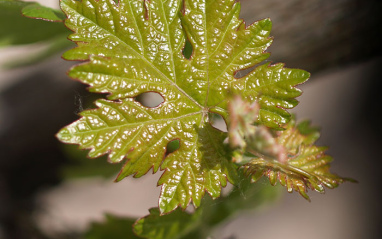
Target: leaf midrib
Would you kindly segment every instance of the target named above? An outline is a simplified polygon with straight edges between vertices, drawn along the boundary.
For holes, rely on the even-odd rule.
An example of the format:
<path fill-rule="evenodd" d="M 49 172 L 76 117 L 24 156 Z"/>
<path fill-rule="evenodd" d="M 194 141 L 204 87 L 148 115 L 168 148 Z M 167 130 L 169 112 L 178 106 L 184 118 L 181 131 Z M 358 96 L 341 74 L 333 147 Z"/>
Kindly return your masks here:
<path fill-rule="evenodd" d="M 141 54 L 140 54 L 133 48 L 131 46 L 108 30 L 95 23 L 95 22 L 88 18 L 82 15 L 74 9 L 72 8 L 63 1 L 62 4 L 76 13 L 81 16 L 85 18 L 90 22 L 91 22 L 97 27 L 105 31 L 118 40 L 134 52 L 140 58 L 145 61 L 148 65 L 158 73 L 163 76 L 165 80 L 166 80 L 178 90 L 186 97 L 190 99 L 196 105 L 201 109 L 205 108 L 197 102 L 194 98 L 189 95 L 175 83 L 171 80 L 161 71 L 154 65 Z"/>

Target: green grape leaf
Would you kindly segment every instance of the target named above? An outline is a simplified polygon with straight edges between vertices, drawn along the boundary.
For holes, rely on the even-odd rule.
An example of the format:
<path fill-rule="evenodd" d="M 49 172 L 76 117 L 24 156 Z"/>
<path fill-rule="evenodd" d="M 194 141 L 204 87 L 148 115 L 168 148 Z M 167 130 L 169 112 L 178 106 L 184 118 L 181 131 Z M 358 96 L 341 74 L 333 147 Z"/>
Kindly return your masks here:
<path fill-rule="evenodd" d="M 22 10 L 22 14 L 27 17 L 38 19 L 41 19 L 47 21 L 57 22 L 61 22 L 66 18 L 63 12 L 62 11 L 43 6 L 37 3 L 33 3 L 24 7 Z"/>
<path fill-rule="evenodd" d="M 271 184 L 274 185 L 279 181 L 283 186 L 287 187 L 288 192 L 296 191 L 300 193 L 305 199 L 310 200 L 306 190 L 310 189 L 322 193 L 325 191 L 324 187 L 333 188 L 346 181 L 350 181 L 354 182 L 354 180 L 347 178 L 343 178 L 329 171 L 332 157 L 325 154 L 327 148 L 314 145 L 320 134 L 317 129 L 309 126 L 309 121 L 304 121 L 296 126 L 295 121 L 291 120 L 287 125 L 285 130 L 279 133 L 280 134 L 276 139 L 276 143 L 283 146 L 286 154 L 286 162 L 281 162 L 277 159 L 267 159 L 259 157 L 252 158 L 251 161 L 243 166 L 246 174 L 250 175 L 253 182 L 255 182 L 263 176 L 268 177 Z"/>
<path fill-rule="evenodd" d="M 234 183 L 237 177 L 236 167 L 231 161 L 230 151 L 223 143 L 227 135 L 212 126 L 209 119 L 210 112 L 219 114 L 228 120 L 227 95 L 238 92 L 246 99 L 259 101 L 259 123 L 269 127 L 279 128 L 291 118 L 286 110 L 295 106 L 297 102 L 294 98 L 302 94 L 295 86 L 306 81 L 310 74 L 302 70 L 284 68 L 282 64 L 271 65 L 267 64 L 256 67 L 247 75 L 239 78 L 235 76 L 237 72 L 259 64 L 270 55 L 264 52 L 273 40 L 268 36 L 272 25 L 268 18 L 247 26 L 239 18 L 240 4 L 233 0 L 184 0 L 121 0 L 117 3 L 112 0 L 61 0 L 61 8 L 67 16 L 66 26 L 74 32 L 68 38 L 77 43 L 77 47 L 66 52 L 63 57 L 68 60 L 81 60 L 85 62 L 72 68 L 68 75 L 89 85 L 89 91 L 109 94 L 108 99 L 96 101 L 97 109 L 83 111 L 79 120 L 61 130 L 57 135 L 60 140 L 67 143 L 79 144 L 81 149 L 90 149 L 89 158 L 109 154 L 109 161 L 115 163 L 127 159 L 116 181 L 128 176 L 140 177 L 150 171 L 165 170 L 157 185 L 162 185 L 158 208 L 163 215 L 179 207 L 186 208 L 191 201 L 197 208 L 206 191 L 214 198 L 220 197 L 221 189 L 229 182 Z M 154 92 L 163 96 L 163 102 L 155 107 L 147 107 L 136 101 L 137 96 L 148 92 Z M 174 140 L 179 141 L 179 147 L 175 152 L 167 153 L 167 145 Z"/>
<path fill-rule="evenodd" d="M 41 42 L 52 41 L 58 37 L 64 38 L 69 32 L 67 28 L 62 23 L 56 22 L 49 22 L 36 19 L 33 19 L 23 16 L 21 12 L 25 8 L 35 5 L 35 3 L 10 0 L 0 0 L 0 46 L 27 44 Z"/>
<path fill-rule="evenodd" d="M 142 238 L 137 236 L 133 233 L 133 225 L 136 219 L 119 217 L 108 214 L 105 215 L 106 220 L 105 222 L 99 223 L 99 222 L 91 224 L 89 230 L 84 234 L 83 239 L 119 239 L 123 238 L 130 239 L 137 239 Z"/>
<path fill-rule="evenodd" d="M 185 238 L 185 235 L 200 225 L 201 210 L 197 210 L 195 213 L 191 214 L 184 211 L 178 209 L 168 214 L 161 216 L 158 207 L 149 209 L 150 214 L 148 216 L 141 218 L 134 224 L 133 229 L 134 233 L 139 236 L 143 238 L 156 239 L 176 239 Z"/>

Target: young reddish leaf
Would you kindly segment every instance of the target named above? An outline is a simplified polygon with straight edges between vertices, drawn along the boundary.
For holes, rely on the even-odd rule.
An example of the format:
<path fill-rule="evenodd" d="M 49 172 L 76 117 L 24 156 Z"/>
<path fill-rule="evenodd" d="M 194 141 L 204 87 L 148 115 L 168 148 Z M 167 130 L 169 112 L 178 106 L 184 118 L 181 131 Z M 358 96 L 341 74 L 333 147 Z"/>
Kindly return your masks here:
<path fill-rule="evenodd" d="M 235 78 L 235 73 L 260 63 L 270 55 L 264 52 L 271 43 L 269 36 L 271 25 L 269 18 L 259 21 L 247 27 L 239 18 L 240 4 L 233 0 L 216 1 L 212 0 L 121 0 L 117 3 L 112 0 L 61 0 L 61 6 L 68 18 L 65 23 L 74 33 L 68 37 L 77 43 L 77 47 L 65 53 L 63 57 L 68 60 L 82 60 L 86 62 L 71 69 L 68 75 L 89 85 L 90 92 L 109 93 L 108 100 L 96 101 L 97 109 L 81 112 L 82 118 L 58 132 L 58 138 L 64 142 L 78 144 L 83 149 L 91 149 L 88 156 L 95 157 L 109 153 L 109 162 L 121 162 L 126 156 L 127 160 L 116 181 L 130 175 L 140 177 L 152 168 L 154 173 L 161 168 L 164 172 L 158 183 L 162 188 L 159 204 L 160 212 L 167 213 L 180 206 L 185 209 L 191 200 L 197 207 L 206 191 L 215 199 L 229 180 L 233 184 L 237 174 L 235 165 L 231 163 L 231 154 L 222 143 L 227 135 L 211 126 L 208 118 L 210 113 L 217 113 L 228 119 L 227 98 L 229 94 L 241 93 L 245 99 L 257 99 L 259 103 L 259 122 L 267 126 L 278 128 L 288 121 L 290 116 L 286 110 L 298 104 L 295 98 L 301 92 L 293 87 L 307 80 L 309 74 L 301 70 L 284 68 L 281 64 L 259 66 L 243 78 Z M 164 98 L 164 102 L 153 108 L 145 107 L 135 101 L 135 97 L 146 92 L 156 92 Z M 172 153 L 166 154 L 168 142 L 179 140 L 179 148 Z"/>
<path fill-rule="evenodd" d="M 313 144 L 318 138 L 319 134 L 316 129 L 309 127 L 308 122 L 303 122 L 296 126 L 293 119 L 286 125 L 286 130 L 282 131 L 276 139 L 276 143 L 283 146 L 287 155 L 286 162 L 282 162 L 276 159 L 267 159 L 259 157 L 254 158 L 248 163 L 243 166 L 246 174 L 250 175 L 254 182 L 263 176 L 268 177 L 273 186 L 278 181 L 287 188 L 288 192 L 297 191 L 306 199 L 310 200 L 306 192 L 310 189 L 324 194 L 324 186 L 330 188 L 334 188 L 345 181 L 355 181 L 351 179 L 339 177 L 339 176 L 330 172 L 329 170 L 332 157 L 325 154 L 326 147 L 319 147 Z"/>
<path fill-rule="evenodd" d="M 250 103 L 242 99 L 239 95 L 235 95 L 229 102 L 228 107 L 230 113 L 229 122 L 228 137 L 231 148 L 235 149 L 233 156 L 233 161 L 237 163 L 242 163 L 244 153 L 246 152 L 259 157 L 266 157 L 277 160 L 284 163 L 286 159 L 285 154 L 285 150 L 283 146 L 277 143 L 270 129 L 262 125 L 253 125 L 258 122 L 259 106 L 257 102 Z"/>

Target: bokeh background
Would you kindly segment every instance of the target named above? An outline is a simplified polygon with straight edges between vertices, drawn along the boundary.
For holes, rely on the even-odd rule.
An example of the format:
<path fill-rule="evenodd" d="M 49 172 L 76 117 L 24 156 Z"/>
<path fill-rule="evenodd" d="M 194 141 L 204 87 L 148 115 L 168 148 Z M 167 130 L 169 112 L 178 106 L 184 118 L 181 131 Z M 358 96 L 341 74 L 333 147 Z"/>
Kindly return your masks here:
<path fill-rule="evenodd" d="M 322 135 L 319 144 L 331 146 L 328 153 L 336 159 L 332 165 L 332 172 L 359 180 L 358 184 L 346 183 L 334 190 L 327 190 L 325 195 L 310 193 L 312 202 L 308 203 L 295 193 L 285 194 L 274 204 L 260 210 L 244 212 L 215 230 L 213 238 L 220 239 L 232 238 L 241 239 L 261 238 L 266 239 L 306 239 L 382 239 L 380 194 L 381 156 L 382 134 L 381 107 L 382 57 L 381 53 L 382 1 L 340 0 L 242 0 L 242 18 L 249 24 L 256 20 L 268 17 L 272 18 L 274 42 L 268 51 L 272 53 L 269 60 L 273 62 L 284 62 L 287 67 L 301 68 L 312 72 L 312 78 L 301 87 L 305 92 L 299 99 L 301 103 L 293 110 L 299 119 L 311 119 L 314 125 L 320 126 Z M 92 106 L 91 102 L 97 97 L 87 92 L 84 86 L 66 77 L 65 73 L 73 63 L 63 61 L 58 53 L 39 63 L 15 68 L 8 68 L 9 63 L 22 61 L 45 48 L 42 43 L 30 45 L 0 47 L 0 112 L 0 238 L 76 238 L 89 227 L 91 221 L 102 221 L 105 212 L 123 216 L 141 217 L 148 213 L 147 208 L 156 207 L 160 189 L 155 186 L 160 174 L 148 175 L 139 179 L 128 178 L 119 183 L 113 183 L 113 177 L 121 165 L 107 165 L 104 158 L 91 160 L 84 158 L 84 152 L 77 153 L 76 147 L 61 145 L 53 135 L 62 127 L 78 118 L 77 112 Z M 39 0 L 43 5 L 58 8 L 58 0 Z"/>

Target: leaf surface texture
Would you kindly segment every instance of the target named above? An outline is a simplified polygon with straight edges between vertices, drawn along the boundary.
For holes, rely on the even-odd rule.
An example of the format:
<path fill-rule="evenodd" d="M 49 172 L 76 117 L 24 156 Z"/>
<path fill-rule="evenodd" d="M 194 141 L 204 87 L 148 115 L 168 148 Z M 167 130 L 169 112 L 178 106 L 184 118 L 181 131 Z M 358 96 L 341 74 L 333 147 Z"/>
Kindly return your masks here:
<path fill-rule="evenodd" d="M 289 121 L 290 115 L 286 110 L 294 107 L 298 103 L 294 98 L 302 94 L 295 86 L 307 80 L 309 74 L 302 70 L 284 68 L 282 64 L 257 66 L 248 74 L 240 78 L 234 77 L 237 72 L 259 64 L 269 56 L 265 51 L 272 41 L 269 35 L 271 23 L 268 18 L 246 26 L 239 18 L 240 4 L 235 1 L 195 0 L 121 0 L 117 3 L 112 0 L 61 0 L 61 6 L 68 18 L 64 24 L 74 32 L 68 37 L 79 45 L 64 54 L 64 59 L 86 61 L 70 69 L 69 76 L 89 85 L 90 91 L 109 94 L 108 99 L 96 101 L 97 109 L 83 111 L 79 120 L 61 130 L 57 135 L 63 142 L 79 144 L 81 149 L 90 149 L 89 156 L 94 157 L 109 153 L 109 162 L 120 162 L 127 157 L 126 162 L 117 178 L 117 182 L 130 174 L 139 177 L 150 171 L 165 170 L 157 185 L 162 186 L 159 202 L 160 213 L 167 213 L 180 206 L 185 209 L 191 201 L 198 207 L 206 191 L 214 198 L 218 198 L 227 181 L 235 183 L 237 172 L 228 149 L 222 142 L 228 136 L 210 125 L 209 113 L 217 113 L 227 120 L 227 94 L 240 93 L 247 100 L 258 101 L 260 106 L 258 122 L 269 127 L 278 128 Z M 157 92 L 165 100 L 156 107 L 147 107 L 136 101 L 136 97 L 145 92 Z M 168 142 L 179 140 L 179 147 L 175 152 L 166 153 Z M 192 54 L 186 58 L 183 53 L 186 43 L 192 45 Z"/>

